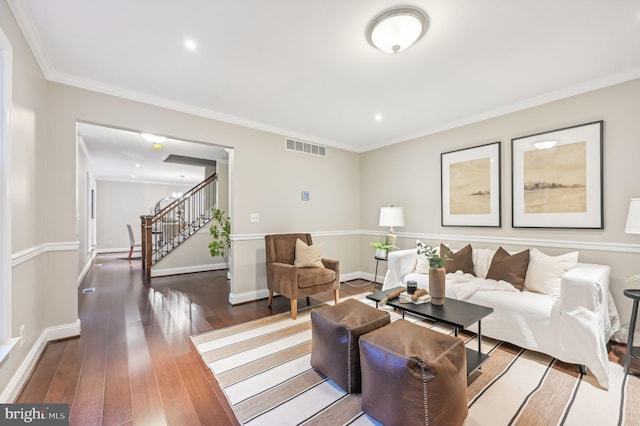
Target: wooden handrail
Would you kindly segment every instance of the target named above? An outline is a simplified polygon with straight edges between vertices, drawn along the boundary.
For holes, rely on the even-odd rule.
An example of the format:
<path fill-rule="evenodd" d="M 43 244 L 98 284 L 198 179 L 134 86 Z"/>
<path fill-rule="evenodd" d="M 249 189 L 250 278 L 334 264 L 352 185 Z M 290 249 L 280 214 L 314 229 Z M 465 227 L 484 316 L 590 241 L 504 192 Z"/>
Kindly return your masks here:
<path fill-rule="evenodd" d="M 151 278 L 151 267 L 208 222 L 211 218 L 211 210 L 215 205 L 216 197 L 214 184 L 217 180 L 217 174 L 214 173 L 188 191 L 170 204 L 153 215 L 147 215 L 141 216 L 142 243 L 142 264 L 147 278 Z"/>
<path fill-rule="evenodd" d="M 155 217 L 159 217 L 165 214 L 169 211 L 173 209 L 177 205 L 181 203 L 185 200 L 190 197 L 195 193 L 199 191 L 213 181 L 217 180 L 217 173 L 213 174 L 189 190 L 180 197 L 154 215 Z"/>

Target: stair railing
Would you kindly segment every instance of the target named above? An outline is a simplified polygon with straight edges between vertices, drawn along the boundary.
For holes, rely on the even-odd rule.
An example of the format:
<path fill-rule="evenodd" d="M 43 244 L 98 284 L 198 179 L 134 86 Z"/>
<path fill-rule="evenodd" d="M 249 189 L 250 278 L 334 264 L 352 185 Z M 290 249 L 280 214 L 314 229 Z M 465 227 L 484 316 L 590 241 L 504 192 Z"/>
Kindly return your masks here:
<path fill-rule="evenodd" d="M 215 207 L 216 199 L 216 188 L 217 174 L 213 174 L 192 188 L 183 195 L 164 208 L 152 215 L 141 216 L 142 244 L 142 264 L 147 278 L 151 278 L 151 267 L 163 258 L 211 220 L 211 210 Z"/>

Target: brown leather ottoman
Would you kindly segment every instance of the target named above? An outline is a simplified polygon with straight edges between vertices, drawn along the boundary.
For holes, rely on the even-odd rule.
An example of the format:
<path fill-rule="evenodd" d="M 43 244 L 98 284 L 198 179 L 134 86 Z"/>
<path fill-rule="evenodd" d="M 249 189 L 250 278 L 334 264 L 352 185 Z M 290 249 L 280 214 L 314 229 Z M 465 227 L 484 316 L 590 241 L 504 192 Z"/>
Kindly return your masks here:
<path fill-rule="evenodd" d="M 467 404 L 466 352 L 463 340 L 459 338 L 443 334 L 409 322 L 400 318 L 389 325 L 362 336 L 359 341 L 361 358 L 362 378 L 362 407 L 365 412 L 387 426 L 394 425 L 462 425 L 468 413 Z"/>
<path fill-rule="evenodd" d="M 353 299 L 348 299 L 335 305 L 316 308 L 311 311 L 312 337 L 311 365 L 325 375 L 331 379 L 345 391 L 351 393 L 359 392 L 361 388 L 361 381 L 360 360 L 358 342 L 360 336 L 385 325 L 390 323 L 390 317 L 389 313 L 375 308 Z"/>

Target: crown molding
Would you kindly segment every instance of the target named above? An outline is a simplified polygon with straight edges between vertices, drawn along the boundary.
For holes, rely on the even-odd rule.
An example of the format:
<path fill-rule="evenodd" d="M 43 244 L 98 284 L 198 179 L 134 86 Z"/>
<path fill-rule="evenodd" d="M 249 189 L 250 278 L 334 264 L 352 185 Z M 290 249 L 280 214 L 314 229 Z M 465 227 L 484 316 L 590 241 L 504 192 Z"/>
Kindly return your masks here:
<path fill-rule="evenodd" d="M 45 50 L 41 37 L 35 25 L 32 17 L 25 2 L 18 0 L 6 0 L 27 42 L 33 53 L 38 64 L 46 79 L 49 80 L 54 73 L 54 69 L 51 61 Z"/>

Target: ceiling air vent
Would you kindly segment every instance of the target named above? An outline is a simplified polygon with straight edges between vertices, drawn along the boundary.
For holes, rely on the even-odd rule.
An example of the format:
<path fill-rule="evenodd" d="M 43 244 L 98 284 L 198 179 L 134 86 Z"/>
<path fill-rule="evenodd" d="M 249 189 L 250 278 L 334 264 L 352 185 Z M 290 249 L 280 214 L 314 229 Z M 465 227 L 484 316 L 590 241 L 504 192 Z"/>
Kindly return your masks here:
<path fill-rule="evenodd" d="M 302 141 L 296 140 L 290 138 L 286 138 L 286 149 L 288 150 L 306 153 L 319 156 L 326 157 L 327 153 L 327 148 L 324 146 Z"/>

